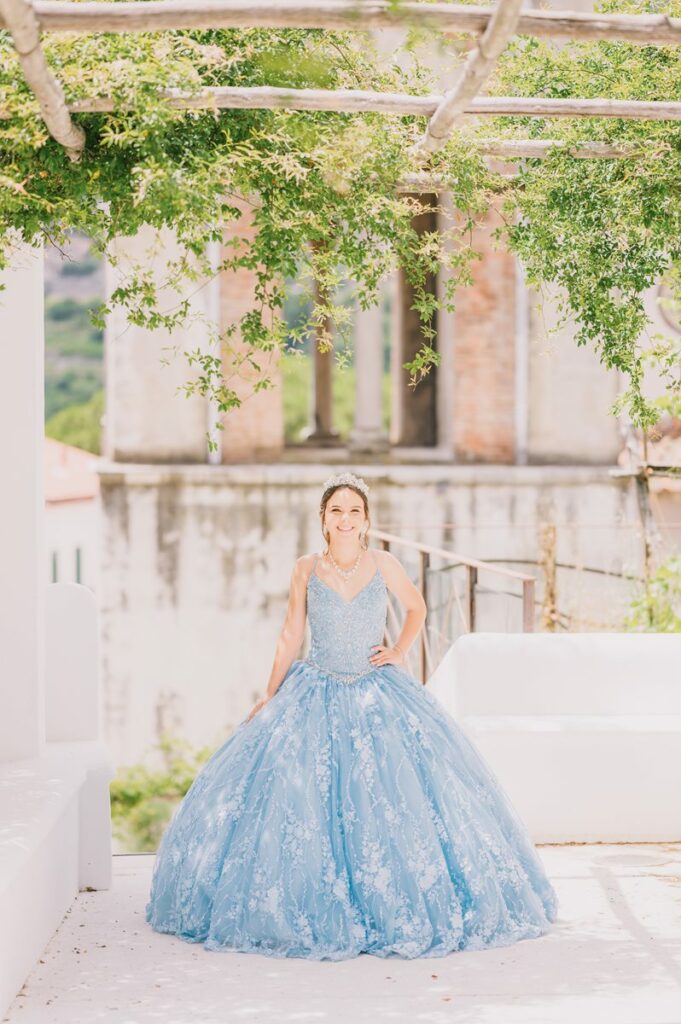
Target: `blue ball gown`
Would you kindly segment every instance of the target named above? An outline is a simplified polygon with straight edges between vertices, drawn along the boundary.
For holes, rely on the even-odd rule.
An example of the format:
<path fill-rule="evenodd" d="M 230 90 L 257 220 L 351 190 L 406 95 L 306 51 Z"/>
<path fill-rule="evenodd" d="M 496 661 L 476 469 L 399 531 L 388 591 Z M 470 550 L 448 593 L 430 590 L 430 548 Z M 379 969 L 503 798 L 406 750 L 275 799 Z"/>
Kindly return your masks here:
<path fill-rule="evenodd" d="M 306 585 L 311 641 L 309 658 L 293 662 L 275 695 L 249 722 L 246 718 L 201 769 L 165 831 L 155 859 L 146 919 L 153 928 L 212 950 L 257 952 L 268 956 L 340 961 L 366 952 L 381 957 L 440 957 L 454 951 L 502 946 L 544 934 L 556 917 L 557 898 L 524 826 L 481 755 L 439 701 L 402 668 L 392 664 L 375 667 L 368 661 L 373 645 L 384 643 L 388 593 L 380 568 L 351 602 L 323 581 L 313 569 Z"/>

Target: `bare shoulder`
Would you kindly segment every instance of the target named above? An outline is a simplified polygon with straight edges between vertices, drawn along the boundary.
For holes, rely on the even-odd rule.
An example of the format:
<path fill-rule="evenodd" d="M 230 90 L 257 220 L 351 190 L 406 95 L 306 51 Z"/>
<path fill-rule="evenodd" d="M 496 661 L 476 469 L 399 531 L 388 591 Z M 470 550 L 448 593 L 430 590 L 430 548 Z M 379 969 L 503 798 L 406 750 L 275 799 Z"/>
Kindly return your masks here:
<path fill-rule="evenodd" d="M 398 558 L 391 552 L 386 549 L 373 549 L 377 564 L 383 574 L 387 578 L 405 573 L 404 567 Z"/>
<path fill-rule="evenodd" d="M 409 575 L 399 559 L 389 551 L 381 549 L 375 549 L 377 564 L 389 589 L 397 596 L 407 609 L 426 609 L 425 601 L 419 589 L 412 581 Z"/>
<path fill-rule="evenodd" d="M 297 580 L 307 581 L 314 565 L 316 553 L 311 553 L 300 556 L 295 562 L 293 570 L 293 578 Z"/>

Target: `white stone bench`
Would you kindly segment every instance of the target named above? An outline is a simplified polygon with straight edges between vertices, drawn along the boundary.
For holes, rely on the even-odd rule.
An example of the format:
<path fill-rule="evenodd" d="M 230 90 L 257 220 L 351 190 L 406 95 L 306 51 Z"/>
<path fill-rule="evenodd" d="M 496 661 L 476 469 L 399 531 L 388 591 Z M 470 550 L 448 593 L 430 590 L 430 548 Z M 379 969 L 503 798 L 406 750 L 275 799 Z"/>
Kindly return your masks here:
<path fill-rule="evenodd" d="M 45 745 L 39 757 L 0 762 L 0 1011 L 4 1012 L 61 921 L 79 890 L 109 888 L 112 874 L 109 783 L 114 773 L 107 750 L 100 738 L 100 712 L 98 686 L 97 615 L 94 597 L 88 589 L 76 584 L 50 584 L 46 598 Z"/>
<path fill-rule="evenodd" d="M 454 644 L 426 685 L 468 734 L 499 779 L 536 842 L 593 841 L 664 841 L 681 839 L 681 634 L 487 634 L 464 635 Z"/>

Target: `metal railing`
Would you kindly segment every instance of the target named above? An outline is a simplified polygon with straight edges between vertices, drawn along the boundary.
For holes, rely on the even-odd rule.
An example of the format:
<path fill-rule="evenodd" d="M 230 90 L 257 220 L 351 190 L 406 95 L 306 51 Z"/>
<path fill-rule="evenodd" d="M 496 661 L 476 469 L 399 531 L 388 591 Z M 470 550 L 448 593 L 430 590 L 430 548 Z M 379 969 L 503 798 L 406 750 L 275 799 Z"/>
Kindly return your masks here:
<path fill-rule="evenodd" d="M 481 592 L 479 578 L 481 574 L 492 574 L 497 583 L 520 585 L 520 594 L 498 589 L 486 593 L 502 594 L 522 601 L 521 632 L 533 632 L 535 622 L 535 576 L 464 556 L 457 552 L 412 540 L 376 529 L 369 529 L 368 536 L 387 551 L 393 546 L 400 547 L 417 554 L 418 566 L 416 582 L 428 606 L 428 616 L 419 637 L 419 662 L 417 672 L 424 685 L 446 650 L 461 632 L 475 632 L 478 622 L 478 597 Z M 439 629 L 429 620 L 434 612 L 429 601 L 430 577 L 434 571 L 441 573 L 463 567 L 465 574 L 464 594 L 459 594 L 455 580 L 452 581 L 442 615 L 444 625 Z M 394 604 L 389 600 L 387 637 L 395 630 L 395 640 L 402 628 Z M 455 608 L 461 629 L 448 631 L 445 626 Z M 444 564 L 435 571 L 430 563 L 433 556 Z M 433 639 L 439 640 L 440 651 L 435 651 Z"/>

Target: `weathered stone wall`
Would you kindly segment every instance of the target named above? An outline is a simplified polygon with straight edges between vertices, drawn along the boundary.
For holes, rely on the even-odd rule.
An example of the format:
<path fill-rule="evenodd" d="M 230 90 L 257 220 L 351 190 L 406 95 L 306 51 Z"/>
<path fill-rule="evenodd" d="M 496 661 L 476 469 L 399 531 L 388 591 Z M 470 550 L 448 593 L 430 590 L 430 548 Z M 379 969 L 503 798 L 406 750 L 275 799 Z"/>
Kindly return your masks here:
<path fill-rule="evenodd" d="M 321 484 L 330 471 L 327 465 L 244 465 L 240 466 L 103 466 L 101 474 L 102 522 L 101 613 L 106 735 L 117 764 L 138 760 L 166 727 L 197 743 L 217 743 L 243 716 L 266 686 L 286 606 L 291 571 L 296 557 L 322 547 L 317 510 Z M 635 499 L 629 485 L 596 468 L 406 466 L 352 466 L 371 486 L 372 526 L 480 558 L 537 559 L 539 527 L 544 520 L 559 523 L 558 560 L 611 569 L 637 567 L 639 555 Z M 594 613 L 607 592 L 589 586 Z M 512 620 L 506 628 L 519 628 L 519 603 L 511 598 Z M 574 600 L 563 587 L 564 602 Z M 494 582 L 480 577 L 484 588 Z"/>

